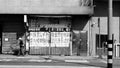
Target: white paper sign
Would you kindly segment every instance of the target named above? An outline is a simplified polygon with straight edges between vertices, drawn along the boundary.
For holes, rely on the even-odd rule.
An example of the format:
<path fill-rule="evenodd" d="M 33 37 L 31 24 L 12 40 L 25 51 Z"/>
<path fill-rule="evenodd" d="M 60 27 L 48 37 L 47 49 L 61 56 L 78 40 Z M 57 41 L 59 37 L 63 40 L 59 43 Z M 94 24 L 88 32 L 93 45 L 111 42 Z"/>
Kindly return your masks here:
<path fill-rule="evenodd" d="M 47 32 L 30 32 L 30 46 L 44 47 L 49 47 L 49 33 Z"/>
<path fill-rule="evenodd" d="M 8 38 L 5 38 L 5 41 L 8 41 Z"/>

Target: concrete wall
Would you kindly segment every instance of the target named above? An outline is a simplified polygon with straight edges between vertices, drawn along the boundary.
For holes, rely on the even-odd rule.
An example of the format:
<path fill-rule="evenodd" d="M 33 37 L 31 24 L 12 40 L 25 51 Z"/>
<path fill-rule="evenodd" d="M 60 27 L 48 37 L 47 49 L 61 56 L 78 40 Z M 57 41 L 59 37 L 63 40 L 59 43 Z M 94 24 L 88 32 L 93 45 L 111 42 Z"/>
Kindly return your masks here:
<path fill-rule="evenodd" d="M 0 9 L 0 13 L 4 13 L 5 15 L 5 13 L 12 14 L 16 14 L 14 13 L 21 14 L 93 14 L 93 8 L 91 7 L 85 6 L 90 4 L 89 3 L 90 0 L 0 0 L 0 7 L 1 5 Z"/>
<path fill-rule="evenodd" d="M 108 25 L 107 27 L 108 20 L 108 16 L 107 18 L 108 14 L 108 2 L 107 1 L 103 1 L 99 0 L 98 2 L 98 0 L 94 0 L 94 4 L 95 6 L 94 10 L 94 14 L 92 18 L 88 22 L 85 26 L 83 30 L 87 30 L 88 32 L 88 44 L 89 48 L 88 46 L 89 50 L 89 55 L 95 56 L 96 54 L 96 34 L 99 34 L 98 22 L 98 18 L 100 18 L 100 27 L 101 27 L 100 31 L 101 29 L 100 33 L 104 35 L 107 35 L 107 32 L 108 28 L 107 30 Z M 120 21 L 120 1 L 116 1 L 114 2 L 113 3 L 113 17 L 114 15 L 113 20 L 113 24 L 112 22 L 113 28 L 112 26 L 113 29 L 114 39 L 115 37 L 116 43 L 119 43 L 120 39 L 120 23 L 119 25 Z"/>
<path fill-rule="evenodd" d="M 107 35 L 108 30 L 107 32 L 108 28 L 107 24 L 108 22 L 107 17 L 93 17 L 92 16 L 91 21 L 90 19 L 83 30 L 87 30 L 88 32 L 88 39 L 89 51 L 89 55 L 95 56 L 96 54 L 96 34 L 99 34 L 98 20 L 98 18 L 100 18 L 100 34 L 103 35 Z M 120 23 L 119 25 L 120 21 L 120 17 L 113 17 L 113 21 L 114 21 L 112 25 L 113 25 L 112 29 L 113 28 L 114 39 L 117 41 L 114 43 L 119 43 L 120 39 L 119 41 L 119 27 Z"/>

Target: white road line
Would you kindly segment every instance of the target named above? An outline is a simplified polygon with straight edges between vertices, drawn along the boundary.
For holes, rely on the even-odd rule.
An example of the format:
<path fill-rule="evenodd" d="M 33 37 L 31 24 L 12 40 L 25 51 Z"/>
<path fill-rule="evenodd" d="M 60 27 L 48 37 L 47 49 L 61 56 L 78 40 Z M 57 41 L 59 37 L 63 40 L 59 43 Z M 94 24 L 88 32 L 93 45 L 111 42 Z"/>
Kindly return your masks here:
<path fill-rule="evenodd" d="M 29 60 L 27 61 L 34 62 L 52 62 L 52 60 L 37 60 L 31 59 L 33 60 Z"/>
<path fill-rule="evenodd" d="M 107 61 L 103 60 L 100 61 L 107 64 Z"/>
<path fill-rule="evenodd" d="M 16 59 L 1 59 L 0 61 L 14 61 L 18 59 Z"/>
<path fill-rule="evenodd" d="M 98 67 L 86 66 L 80 66 L 82 67 L 78 66 L 40 66 L 28 65 L 18 65 L 20 66 L 16 65 L 0 65 L 0 68 L 101 68 L 103 67 Z"/>
<path fill-rule="evenodd" d="M 2 59 L 2 61 L 12 61 L 14 59 Z"/>
<path fill-rule="evenodd" d="M 85 60 L 65 60 L 65 62 L 72 62 L 83 63 L 91 63 L 89 61 Z"/>

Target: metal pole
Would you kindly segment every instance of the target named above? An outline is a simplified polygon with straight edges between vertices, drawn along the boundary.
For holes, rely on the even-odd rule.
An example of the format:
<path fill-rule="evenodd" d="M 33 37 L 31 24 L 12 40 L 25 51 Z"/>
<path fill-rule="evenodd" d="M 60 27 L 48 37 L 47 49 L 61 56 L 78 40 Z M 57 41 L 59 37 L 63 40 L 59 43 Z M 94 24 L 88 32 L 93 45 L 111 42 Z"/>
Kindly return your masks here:
<path fill-rule="evenodd" d="M 72 32 L 70 32 L 70 54 L 72 57 Z"/>
<path fill-rule="evenodd" d="M 51 57 L 51 32 L 49 28 L 49 35 L 50 33 L 49 40 L 49 57 Z"/>
<path fill-rule="evenodd" d="M 100 30 L 101 32 L 100 27 L 100 18 L 98 18 L 98 22 L 99 32 L 99 50 L 100 48 L 99 54 L 99 58 L 102 59 L 102 50 L 101 41 L 101 37 L 100 33 L 101 35 Z"/>
<path fill-rule="evenodd" d="M 112 29 L 113 31 L 112 26 L 113 20 L 112 19 L 113 11 L 112 4 L 113 0 L 108 0 L 109 2 L 108 7 L 109 5 L 109 9 L 108 14 L 109 12 L 108 17 L 108 54 L 107 59 L 108 57 L 107 64 L 107 68 L 112 68 L 112 67 L 113 59 L 112 61 L 113 53 L 113 44 L 112 33 Z"/>

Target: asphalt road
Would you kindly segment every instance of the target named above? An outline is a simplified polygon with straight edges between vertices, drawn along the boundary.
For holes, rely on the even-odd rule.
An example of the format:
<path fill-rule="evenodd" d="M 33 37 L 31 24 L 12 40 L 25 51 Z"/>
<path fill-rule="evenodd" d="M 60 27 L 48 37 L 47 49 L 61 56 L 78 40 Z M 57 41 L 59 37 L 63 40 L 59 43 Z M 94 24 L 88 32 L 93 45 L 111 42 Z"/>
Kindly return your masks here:
<path fill-rule="evenodd" d="M 7 59 L 2 59 L 2 58 L 0 59 L 4 61 L 0 61 L 0 68 L 25 68 L 23 67 L 28 68 L 55 68 L 53 67 L 58 68 L 65 68 L 63 67 L 68 68 L 79 68 L 77 67 L 82 68 L 91 68 L 89 67 L 96 68 L 100 68 L 98 67 L 103 68 L 107 68 L 107 64 L 106 60 L 96 59 L 87 60 L 90 62 L 67 62 L 56 60 L 54 61 L 56 62 L 50 61 L 52 62 L 36 62 L 32 61 L 31 63 L 31 61 L 27 62 L 27 61 L 32 59 L 27 58 L 29 59 L 21 58 L 17 59 L 13 58 L 13 62 L 12 59 L 7 58 L 9 59 L 5 58 Z M 120 68 L 120 59 L 114 59 L 113 62 L 113 68 Z M 80 61 L 82 61 L 81 59 Z"/>

